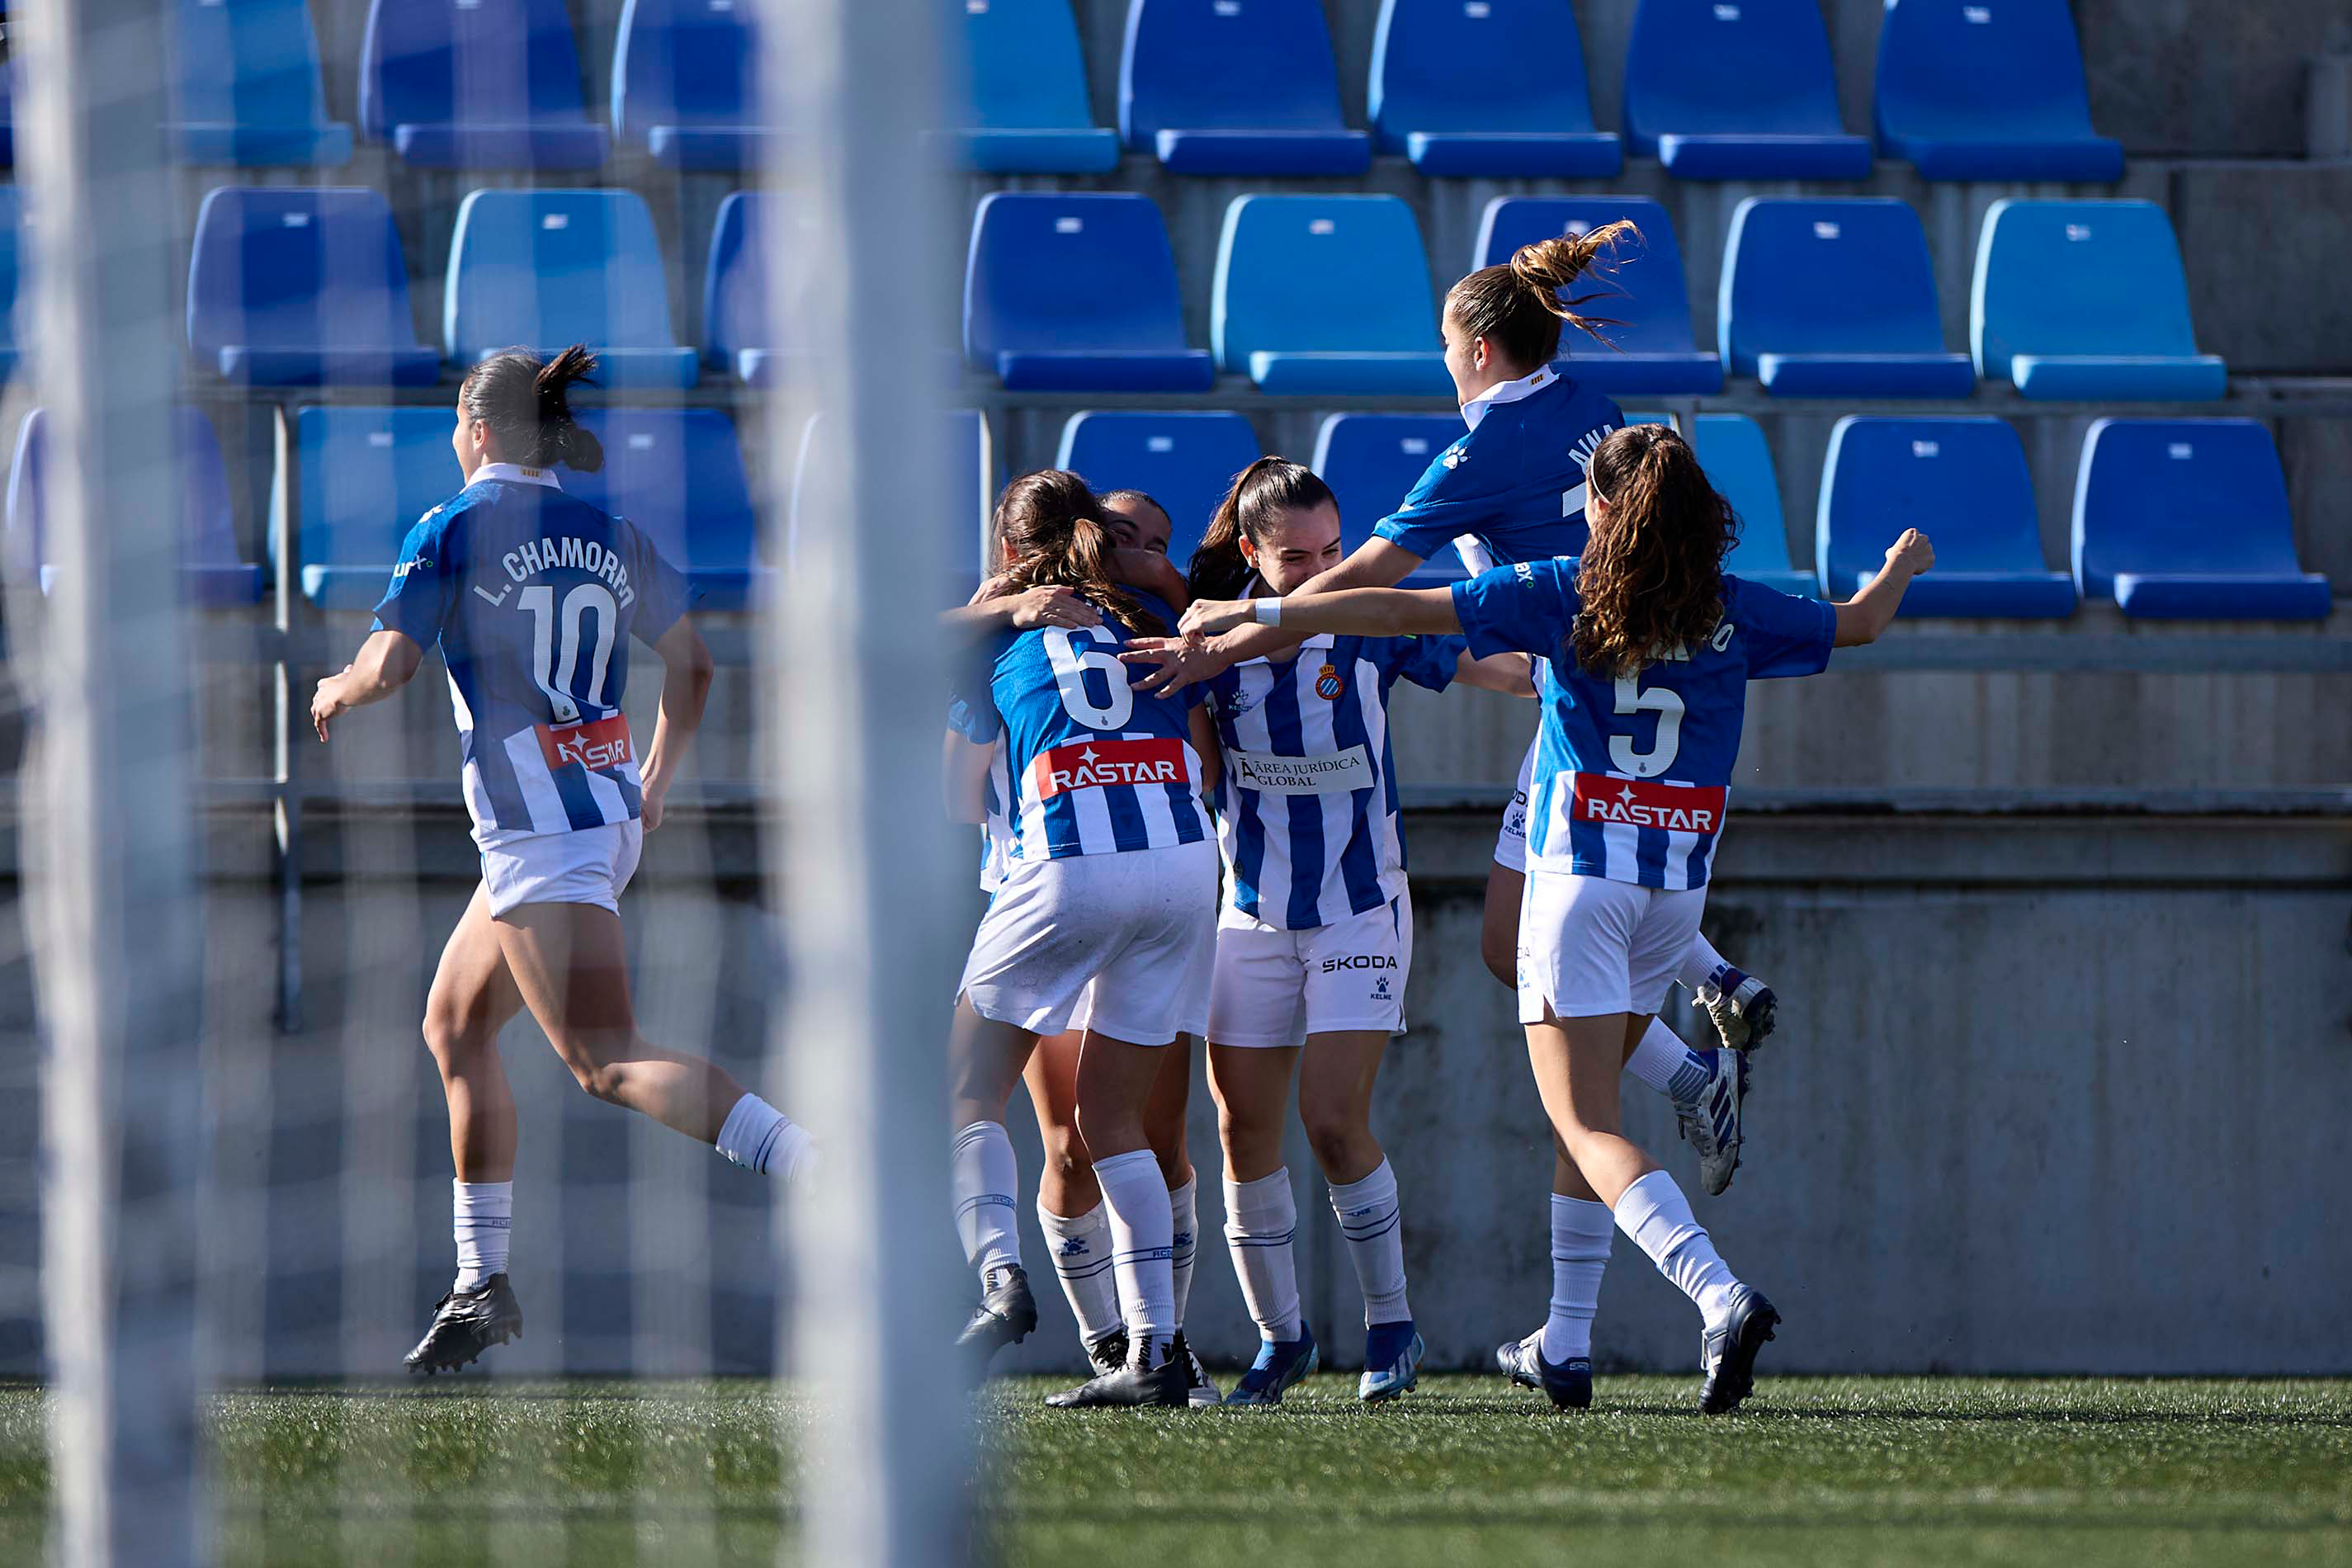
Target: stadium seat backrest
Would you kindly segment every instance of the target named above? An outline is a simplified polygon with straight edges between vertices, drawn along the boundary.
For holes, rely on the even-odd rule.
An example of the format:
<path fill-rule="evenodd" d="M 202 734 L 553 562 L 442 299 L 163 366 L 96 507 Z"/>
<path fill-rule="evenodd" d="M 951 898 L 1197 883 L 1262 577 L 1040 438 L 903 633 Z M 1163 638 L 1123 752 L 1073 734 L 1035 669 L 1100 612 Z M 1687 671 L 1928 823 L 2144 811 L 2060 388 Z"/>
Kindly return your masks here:
<path fill-rule="evenodd" d="M 428 510 L 457 495 L 465 482 L 450 444 L 453 416 L 445 408 L 364 406 L 310 406 L 295 416 L 295 441 L 299 467 L 299 561 L 303 566 L 383 567 L 387 573 L 407 531 Z"/>
<path fill-rule="evenodd" d="M 1694 342 L 1692 318 L 1681 253 L 1671 218 L 1663 205 L 1646 197 L 1513 197 L 1496 200 L 1487 206 L 1473 266 L 1480 268 L 1506 263 L 1524 245 L 1567 235 L 1580 235 L 1621 218 L 1632 221 L 1641 232 L 1641 241 L 1619 244 L 1603 266 L 1562 293 L 1569 299 L 1591 298 L 1578 307 L 1580 313 L 1618 323 L 1602 329 L 1611 343 L 1627 353 L 1689 353 Z M 1571 330 L 1563 335 L 1563 350 L 1571 355 L 1603 357 L 1611 351 Z"/>
<path fill-rule="evenodd" d="M 1339 414 L 1327 417 L 1320 429 L 1311 466 L 1332 489 L 1339 506 L 1344 550 L 1350 552 L 1371 536 L 1374 525 L 1394 511 L 1434 460 L 1462 437 L 1465 427 L 1458 415 Z"/>
<path fill-rule="evenodd" d="M 1149 151 L 1160 129 L 1341 131 L 1335 59 L 1320 0 L 1130 0 L 1120 75 L 1120 132 L 1129 148 Z"/>
<path fill-rule="evenodd" d="M 1942 331 L 1930 257 L 1919 217 L 1906 203 L 1891 197 L 1812 199 L 1750 197 L 1737 208 L 1727 243 L 1720 290 L 1717 334 L 1727 371 L 1754 375 L 1759 351 L 1806 353 L 1931 353 L 1943 352 Z"/>
<path fill-rule="evenodd" d="M 198 214 L 188 288 L 187 327 L 190 346 L 203 356 L 226 347 L 367 350 L 415 349 L 417 342 L 408 293 L 408 275 L 391 208 L 382 193 L 363 188 L 221 187 L 207 194 Z"/>
<path fill-rule="evenodd" d="M 753 0 L 626 0 L 617 32 L 611 91 L 612 121 L 616 135 L 642 146 L 654 126 L 753 125 L 761 122 L 757 89 L 757 42 L 752 25 Z"/>
<path fill-rule="evenodd" d="M 650 212 L 635 192 L 614 190 L 478 190 L 464 199 L 453 237 L 444 314 L 445 349 L 460 364 L 512 343 L 548 349 L 575 341 L 625 348 L 674 343 L 664 266 Z"/>
<path fill-rule="evenodd" d="M 400 124 L 506 124 L 585 121 L 580 61 L 565 0 L 372 0 L 361 68 L 360 101 L 362 128 L 370 137 L 383 141 Z"/>
<path fill-rule="evenodd" d="M 174 113 L 182 122 L 315 127 L 328 122 L 318 44 L 307 0 L 179 0 L 175 6 Z"/>
<path fill-rule="evenodd" d="M 15 184 L 0 184 L 0 351 L 10 351 L 28 335 L 16 321 L 16 309 L 26 260 L 26 238 L 18 188 Z"/>
<path fill-rule="evenodd" d="M 1880 34 L 1876 66 L 1874 111 L 1879 132 L 1955 139 L 2069 140 L 2092 136 L 2083 58 L 2067 0 L 1887 0 Z"/>
<path fill-rule="evenodd" d="M 2170 220 L 2162 208 L 2150 202 L 2004 199 L 1988 209 L 1979 248 L 1971 307 L 1972 346 L 1984 374 L 2006 379 L 2012 355 L 2195 355 L 2196 350 L 2182 258 Z"/>
<path fill-rule="evenodd" d="M 1250 353 L 1263 348 L 1297 352 L 1414 352 L 1437 348 L 1438 322 L 1421 234 L 1411 205 L 1391 195 L 1256 195 L 1237 197 L 1228 209 L 1218 252 L 1212 310 L 1213 350 L 1229 371 L 1244 368 Z"/>
<path fill-rule="evenodd" d="M 768 222 L 767 198 L 757 193 L 737 192 L 722 199 L 715 223 L 705 279 L 703 323 L 706 350 L 714 360 L 724 363 L 744 349 L 773 349 L 777 344 L 770 310 L 763 223 Z"/>
<path fill-rule="evenodd" d="M 756 557 L 757 527 L 741 452 L 734 426 L 723 410 L 598 406 L 580 411 L 579 419 L 604 444 L 604 464 L 596 474 L 563 470 L 559 475 L 565 490 L 603 510 L 626 518 L 650 538 L 668 563 L 682 571 L 748 568 Z"/>
<path fill-rule="evenodd" d="M 1990 416 L 1905 418 L 1849 416 L 1838 422 L 1827 457 L 1817 527 L 1817 560 L 1832 590 L 1883 567 L 1885 549 L 1909 526 L 1927 533 L 1934 542 L 1937 569 L 1948 574 L 2043 571 L 2038 512 L 2023 446 L 2009 423 Z"/>
<path fill-rule="evenodd" d="M 1581 42 L 1569 0 L 1384 0 L 1374 37 L 1368 110 L 1385 153 L 1401 153 L 1410 132 L 1562 132 L 1593 129 Z"/>
<path fill-rule="evenodd" d="M 943 411 L 943 444 L 937 453 L 943 462 L 942 493 L 950 499 L 945 522 L 951 603 L 961 604 L 980 581 L 991 513 L 1003 486 L 983 416 L 975 410 Z M 841 482 L 832 469 L 841 456 L 838 442 L 830 437 L 838 421 L 821 413 L 808 418 L 791 456 L 793 480 L 782 548 L 783 563 L 788 571 L 798 560 L 803 532 L 823 525 L 814 510 L 822 485 Z"/>
<path fill-rule="evenodd" d="M 227 474 L 217 437 L 209 419 L 194 407 L 181 405 L 173 411 L 173 426 L 178 466 L 175 481 L 181 506 L 181 540 L 184 557 L 193 563 L 228 564 L 239 562 Z M 45 408 L 33 408 L 20 424 L 6 493 L 7 556 L 10 572 L 30 581 L 28 574 L 47 563 L 45 471 L 47 417 Z"/>
<path fill-rule="evenodd" d="M 1091 130 L 1094 126 L 1080 43 L 1068 0 L 940 0 L 952 26 L 961 29 L 969 81 L 967 100 L 957 106 L 974 127 L 1007 130 L 1057 129 Z"/>
<path fill-rule="evenodd" d="M 1155 350 L 1184 347 L 1181 300 L 1172 247 L 1156 204 L 1140 194 L 997 193 L 983 197 L 975 215 L 965 276 L 964 330 L 967 351 L 983 364 L 1001 348 L 1096 350 Z"/>
<path fill-rule="evenodd" d="M 1817 0 L 1640 0 L 1628 50 L 1623 93 L 1624 131 L 1633 151 L 1655 154 L 1660 134 L 1838 134 L 1843 129 L 1829 43 Z"/>
<path fill-rule="evenodd" d="M 1792 569 L 1776 465 L 1761 427 L 1749 416 L 1734 414 L 1698 414 L 1689 439 L 1711 484 L 1729 501 L 1741 524 L 1740 539 L 1725 563 L 1731 572 L 1786 572 Z"/>
<path fill-rule="evenodd" d="M 1187 566 L 1214 510 L 1234 476 L 1263 454 L 1249 421 L 1237 413 L 1087 412 L 1073 416 L 1065 427 L 1055 467 L 1076 471 L 1098 491 L 1129 487 L 1149 492 L 1167 510 L 1173 526 L 1169 555 L 1181 569 Z"/>
<path fill-rule="evenodd" d="M 2102 419 L 2090 426 L 2077 476 L 2073 537 L 2075 573 L 2086 596 L 2106 597 L 2117 574 L 2298 574 L 2290 503 L 2281 460 L 2269 428 L 2253 419 L 2185 420 Z"/>

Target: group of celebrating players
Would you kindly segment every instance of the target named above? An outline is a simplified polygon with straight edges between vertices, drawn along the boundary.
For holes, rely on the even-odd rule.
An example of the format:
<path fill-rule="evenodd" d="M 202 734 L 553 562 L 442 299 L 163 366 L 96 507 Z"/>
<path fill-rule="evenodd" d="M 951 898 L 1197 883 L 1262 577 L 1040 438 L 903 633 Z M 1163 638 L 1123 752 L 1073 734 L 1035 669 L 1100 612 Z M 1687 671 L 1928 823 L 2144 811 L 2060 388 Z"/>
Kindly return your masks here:
<path fill-rule="evenodd" d="M 1095 494 L 1075 473 L 1036 471 L 1008 485 L 992 516 L 994 576 L 943 625 L 957 651 L 945 759 L 951 810 L 986 826 L 988 903 L 962 975 L 949 1039 L 953 1216 L 982 1297 L 961 1337 L 976 1368 L 1037 1323 L 1017 1234 L 1018 1169 L 1002 1118 L 1025 1080 L 1047 1148 L 1036 1210 L 1097 1376 L 1047 1402 L 1065 1406 L 1219 1404 L 1181 1330 L 1196 1249 L 1196 1180 L 1183 1142 L 1192 1037 L 1202 1037 L 1220 1122 L 1228 1247 L 1262 1343 L 1223 1404 L 1273 1405 L 1318 1363 L 1292 1257 L 1297 1215 L 1281 1151 L 1291 1084 L 1365 1301 L 1364 1402 L 1412 1390 L 1424 1351 L 1408 1299 L 1398 1181 L 1370 1123 L 1374 1083 L 1390 1038 L 1403 1032 L 1413 932 L 1387 705 L 1395 682 L 1471 685 L 1538 701 L 1541 720 L 1497 842 L 1481 943 L 1487 966 L 1515 991 L 1535 1082 L 1554 1136 L 1550 1309 L 1540 1330 L 1498 1347 L 1500 1369 L 1568 1409 L 1590 1405 L 1592 1321 L 1614 1230 L 1623 1230 L 1700 1310 L 1705 1412 L 1736 1407 L 1780 1316 L 1724 1263 L 1676 1182 L 1619 1131 L 1622 1072 L 1668 1096 L 1714 1194 L 1738 1165 L 1748 1051 L 1772 1028 L 1774 996 L 1698 933 L 1749 680 L 1820 672 L 1833 647 L 1874 641 L 1933 552 L 1909 531 L 1850 603 L 1790 598 L 1722 571 L 1738 523 L 1685 444 L 1553 369 L 1565 323 L 1599 335 L 1562 296 L 1631 226 L 1531 244 L 1448 291 L 1441 328 L 1467 431 L 1344 560 L 1337 501 L 1310 469 L 1267 457 L 1236 476 L 1184 574 L 1167 558 L 1171 520 L 1144 494 Z M 516 350 L 475 366 L 459 391 L 452 444 L 466 486 L 412 529 L 366 644 L 313 698 L 317 731 L 400 689 L 437 644 L 446 662 L 483 879 L 439 961 L 424 1024 L 449 1106 L 458 1273 L 406 1364 L 420 1373 L 463 1366 L 523 1327 L 509 1273 L 518 1123 L 496 1037 L 526 1006 L 586 1090 L 701 1139 L 739 1165 L 798 1180 L 816 1160 L 810 1134 L 705 1058 L 653 1045 L 636 1032 L 616 904 L 701 717 L 711 671 L 681 577 L 635 526 L 564 494 L 556 468 L 593 471 L 602 455 L 566 397 L 596 366 L 576 345 L 550 362 Z M 659 718 L 642 765 L 621 708 L 632 637 L 665 660 Z M 1693 1051 L 1655 1016 L 1678 979 L 1711 1014 L 1724 1047 Z M 1392 587 L 1448 543 L 1475 574 L 1448 589 Z"/>

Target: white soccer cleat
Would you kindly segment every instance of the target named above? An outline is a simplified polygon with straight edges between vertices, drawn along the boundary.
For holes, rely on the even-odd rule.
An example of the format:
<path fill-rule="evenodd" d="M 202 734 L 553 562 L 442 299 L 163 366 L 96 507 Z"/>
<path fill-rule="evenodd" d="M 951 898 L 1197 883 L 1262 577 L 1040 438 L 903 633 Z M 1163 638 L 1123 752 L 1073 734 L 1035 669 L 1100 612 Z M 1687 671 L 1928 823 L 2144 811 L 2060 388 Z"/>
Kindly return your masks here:
<path fill-rule="evenodd" d="M 1700 1157 L 1701 1187 L 1709 1195 L 1718 1195 L 1727 1189 L 1739 1164 L 1743 1133 L 1741 1118 L 1748 1079 L 1748 1054 L 1736 1049 L 1699 1053 L 1710 1065 L 1710 1077 L 1692 1100 L 1675 1100 L 1679 1133 Z"/>
<path fill-rule="evenodd" d="M 1697 989 L 1692 1005 L 1706 1011 L 1727 1047 L 1738 1051 L 1753 1051 L 1774 1031 L 1778 1001 L 1773 991 L 1759 979 L 1727 963 Z"/>

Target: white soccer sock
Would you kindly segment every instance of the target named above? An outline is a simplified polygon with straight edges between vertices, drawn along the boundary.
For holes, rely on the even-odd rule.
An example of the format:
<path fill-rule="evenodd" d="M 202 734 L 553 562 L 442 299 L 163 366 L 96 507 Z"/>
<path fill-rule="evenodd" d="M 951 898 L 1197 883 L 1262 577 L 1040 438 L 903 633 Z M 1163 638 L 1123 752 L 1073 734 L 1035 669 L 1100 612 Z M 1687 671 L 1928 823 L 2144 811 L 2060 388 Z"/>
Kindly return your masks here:
<path fill-rule="evenodd" d="M 1098 1204 L 1082 1215 L 1067 1218 L 1051 1213 L 1040 1200 L 1035 1212 L 1052 1253 L 1054 1268 L 1084 1340 L 1090 1347 L 1122 1326 L 1110 1234 L 1105 1205 Z"/>
<path fill-rule="evenodd" d="M 1173 1221 L 1169 1192 L 1153 1152 L 1146 1149 L 1095 1160 L 1094 1170 L 1108 1212 L 1119 1297 L 1134 1352 L 1149 1351 L 1142 1363 L 1149 1369 L 1163 1363 L 1176 1330 L 1171 1264 Z"/>
<path fill-rule="evenodd" d="M 478 1289 L 491 1277 L 507 1271 L 509 1255 L 513 1182 L 473 1183 L 453 1181 L 454 1237 L 457 1252 L 457 1270 L 453 1289 L 462 1292 Z"/>
<path fill-rule="evenodd" d="M 1554 1194 L 1550 1199 L 1550 1253 L 1552 1263 L 1552 1289 L 1541 1348 L 1544 1360 L 1554 1365 L 1591 1355 L 1592 1322 L 1597 1312 L 1598 1296 L 1613 1240 L 1613 1219 L 1608 1206 L 1601 1203 Z"/>
<path fill-rule="evenodd" d="M 1018 1178 L 1015 1157 L 1003 1125 L 994 1121 L 976 1121 L 955 1133 L 950 1151 L 951 1186 L 957 1226 L 969 1262 L 980 1274 L 984 1285 L 992 1268 L 1020 1265 L 1022 1260 L 1014 1216 Z"/>
<path fill-rule="evenodd" d="M 1652 1258 L 1662 1273 L 1697 1305 L 1706 1321 L 1712 1324 L 1721 1317 L 1738 1280 L 1718 1255 L 1706 1231 L 1696 1221 L 1685 1194 L 1663 1169 L 1646 1174 L 1624 1189 L 1614 1209 L 1615 1224 Z"/>
<path fill-rule="evenodd" d="M 1705 1055 L 1692 1050 L 1663 1023 L 1654 1018 L 1625 1064 L 1625 1070 L 1645 1085 L 1682 1104 L 1694 1103 L 1712 1075 L 1711 1053 Z"/>
<path fill-rule="evenodd" d="M 1720 952 L 1702 935 L 1697 935 L 1685 956 L 1675 978 L 1696 996 L 1701 985 L 1716 981 L 1721 971 L 1729 966 Z"/>
<path fill-rule="evenodd" d="M 1360 1283 L 1365 1304 L 1365 1324 L 1404 1322 L 1412 1319 L 1402 1247 L 1401 1215 L 1397 1184 L 1391 1163 L 1384 1157 L 1375 1170 L 1356 1183 L 1330 1186 L 1329 1196 Z"/>
<path fill-rule="evenodd" d="M 1184 1321 L 1196 1257 L 1197 1218 L 1196 1208 L 1197 1172 L 1181 1186 L 1170 1189 L 1172 1226 L 1171 1279 L 1176 1328 L 1181 1331 Z"/>
<path fill-rule="evenodd" d="M 775 1173 L 794 1183 L 814 1176 L 817 1154 L 811 1135 L 754 1093 L 746 1093 L 730 1110 L 716 1140 L 717 1152 L 735 1165 L 761 1173 Z"/>
<path fill-rule="evenodd" d="M 1269 1175 L 1243 1184 L 1226 1179 L 1223 1184 L 1227 1218 L 1224 1234 L 1250 1313 L 1265 1341 L 1293 1342 L 1300 1338 L 1300 1306 L 1293 1247 L 1297 1217 L 1287 1168 L 1278 1168 Z"/>

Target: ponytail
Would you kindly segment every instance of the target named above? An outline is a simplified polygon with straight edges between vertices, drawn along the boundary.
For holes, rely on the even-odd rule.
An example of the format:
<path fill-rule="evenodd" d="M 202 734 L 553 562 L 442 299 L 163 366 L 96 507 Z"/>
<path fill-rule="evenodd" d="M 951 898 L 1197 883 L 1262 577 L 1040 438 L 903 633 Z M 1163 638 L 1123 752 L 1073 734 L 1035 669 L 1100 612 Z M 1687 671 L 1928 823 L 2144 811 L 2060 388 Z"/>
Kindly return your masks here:
<path fill-rule="evenodd" d="M 551 468 L 560 462 L 579 473 L 594 473 L 604 466 L 604 453 L 599 438 L 578 423 L 567 398 L 572 385 L 593 385 L 599 362 L 584 345 L 574 343 L 546 363 L 528 350 L 514 348 L 491 355 L 473 366 L 462 383 L 458 398 L 468 417 L 488 425 L 499 439 L 500 449 L 529 468 Z"/>
<path fill-rule="evenodd" d="M 1447 307 L 1465 336 L 1487 338 L 1510 363 L 1533 369 L 1558 358 L 1562 326 L 1573 326 L 1598 342 L 1607 343 L 1601 328 L 1622 324 L 1611 319 L 1580 314 L 1578 308 L 1605 296 L 1597 293 L 1564 299 L 1566 291 L 1600 265 L 1601 255 L 1623 240 L 1641 241 L 1638 228 L 1622 219 L 1577 235 L 1543 239 L 1517 248 L 1507 262 L 1475 270 L 1457 282 L 1448 295 Z"/>
<path fill-rule="evenodd" d="M 992 526 L 1007 583 L 1015 589 L 1051 584 L 1072 588 L 1134 633 L 1152 637 L 1166 636 L 1166 625 L 1111 577 L 1110 557 L 1116 546 L 1108 530 L 1095 515 L 1097 500 L 1079 477 L 1066 470 L 1047 469 L 1021 476 L 1007 485 L 993 512 Z"/>
<path fill-rule="evenodd" d="M 1280 457 L 1264 457 L 1236 475 L 1216 510 L 1190 564 L 1189 581 L 1192 598 L 1240 598 L 1254 571 L 1240 544 L 1244 535 L 1259 549 L 1283 513 L 1294 510 L 1311 510 L 1328 501 L 1337 508 L 1337 499 L 1322 479 L 1306 467 Z"/>
<path fill-rule="evenodd" d="M 1570 634 L 1577 662 L 1588 672 L 1605 677 L 1628 677 L 1679 649 L 1695 646 L 1713 633 L 1724 615 L 1721 563 L 1737 539 L 1737 520 L 1727 501 L 1712 487 L 1689 446 L 1668 426 L 1638 424 L 1614 432 L 1602 441 L 1587 467 L 1589 489 L 1609 503 L 1607 517 L 1595 524 L 1580 563 L 1576 586 L 1582 607 Z"/>

